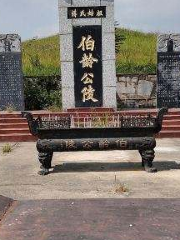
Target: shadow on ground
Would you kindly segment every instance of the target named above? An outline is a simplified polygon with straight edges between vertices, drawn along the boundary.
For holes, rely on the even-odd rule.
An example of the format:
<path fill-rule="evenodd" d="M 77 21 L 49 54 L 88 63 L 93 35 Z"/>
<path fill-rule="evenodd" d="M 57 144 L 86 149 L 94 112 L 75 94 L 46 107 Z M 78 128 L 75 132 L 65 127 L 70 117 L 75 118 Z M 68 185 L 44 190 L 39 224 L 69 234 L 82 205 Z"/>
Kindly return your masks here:
<path fill-rule="evenodd" d="M 123 163 L 110 163 L 104 162 L 106 163 L 100 162 L 102 163 L 97 162 L 79 163 L 72 162 L 70 163 L 64 163 L 61 165 L 56 165 L 53 170 L 52 173 L 63 172 L 88 172 L 90 171 L 95 172 L 122 171 L 142 171 L 143 169 L 141 163 L 133 162 L 127 163 L 129 162 Z M 180 169 L 180 164 L 174 161 L 165 161 L 161 162 L 154 162 L 154 166 L 159 170 L 157 171 L 164 171 L 176 169 Z"/>

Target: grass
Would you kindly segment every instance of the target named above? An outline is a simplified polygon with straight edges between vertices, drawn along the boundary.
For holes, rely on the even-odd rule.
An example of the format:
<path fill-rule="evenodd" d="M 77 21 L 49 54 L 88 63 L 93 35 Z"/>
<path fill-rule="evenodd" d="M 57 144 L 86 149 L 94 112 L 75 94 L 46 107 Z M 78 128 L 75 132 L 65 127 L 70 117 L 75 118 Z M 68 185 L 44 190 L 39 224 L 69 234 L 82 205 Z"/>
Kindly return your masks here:
<path fill-rule="evenodd" d="M 154 73 L 156 70 L 157 59 L 156 58 L 156 41 L 157 37 L 156 34 L 150 33 L 144 33 L 137 31 L 133 31 L 125 29 L 118 29 L 118 34 L 119 34 L 125 37 L 125 39 L 124 43 L 120 45 L 119 53 L 117 55 L 116 60 L 116 64 L 117 72 L 120 73 Z"/>
<path fill-rule="evenodd" d="M 17 143 L 12 144 L 8 143 L 5 143 L 2 147 L 2 153 L 4 154 L 8 154 L 12 152 L 15 148 L 19 146 L 19 144 Z"/>
<path fill-rule="evenodd" d="M 152 33 L 146 33 L 120 28 L 116 30 L 116 34 L 124 37 L 125 38 L 119 46 L 118 52 L 116 56 L 116 64 L 117 72 L 123 74 L 127 73 L 131 74 L 136 73 L 152 73 L 156 71 L 156 34 Z M 25 41 L 22 45 L 23 61 L 23 71 L 24 75 L 29 76 L 41 76 L 60 75 L 60 59 L 59 55 L 60 51 L 59 46 L 59 38 L 58 34 L 53 36 L 41 39 Z"/>
<path fill-rule="evenodd" d="M 123 184 L 119 183 L 119 184 L 115 186 L 114 192 L 117 194 L 129 193 L 129 189 Z"/>
<path fill-rule="evenodd" d="M 118 181 L 117 182 L 117 177 L 115 173 L 114 186 L 115 184 L 114 189 L 114 193 L 119 194 L 128 194 L 129 193 L 129 189 L 124 185 L 126 184 L 123 184 Z"/>
<path fill-rule="evenodd" d="M 41 39 L 25 41 L 22 45 L 23 66 L 23 71 L 24 75 L 29 76 L 42 76 L 59 75 L 60 71 L 59 57 L 60 52 L 59 47 L 59 38 L 56 34 L 56 36 L 53 36 Z"/>
<path fill-rule="evenodd" d="M 12 151 L 12 146 L 8 143 L 6 144 L 2 147 L 2 153 L 4 154 L 13 152 Z"/>

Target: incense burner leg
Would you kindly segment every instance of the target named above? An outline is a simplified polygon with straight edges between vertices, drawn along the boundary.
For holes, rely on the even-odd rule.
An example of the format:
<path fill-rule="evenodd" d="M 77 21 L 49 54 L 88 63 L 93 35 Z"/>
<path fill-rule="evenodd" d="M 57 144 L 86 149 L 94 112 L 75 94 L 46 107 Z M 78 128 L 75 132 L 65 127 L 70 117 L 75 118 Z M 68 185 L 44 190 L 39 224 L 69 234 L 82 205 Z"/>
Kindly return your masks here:
<path fill-rule="evenodd" d="M 44 153 L 45 152 L 39 152 L 38 158 L 40 163 L 41 163 L 41 168 L 40 166 L 41 170 L 37 173 L 40 175 L 45 175 L 49 174 L 49 170 L 51 167 L 51 165 L 53 154 L 52 152 L 48 152 Z"/>
<path fill-rule="evenodd" d="M 145 171 L 149 173 L 153 173 L 157 172 L 157 170 L 154 166 L 153 168 L 153 161 L 155 156 L 155 152 L 154 149 L 150 149 L 148 150 L 140 150 L 139 152 L 142 158 L 142 166 L 144 167 Z"/>

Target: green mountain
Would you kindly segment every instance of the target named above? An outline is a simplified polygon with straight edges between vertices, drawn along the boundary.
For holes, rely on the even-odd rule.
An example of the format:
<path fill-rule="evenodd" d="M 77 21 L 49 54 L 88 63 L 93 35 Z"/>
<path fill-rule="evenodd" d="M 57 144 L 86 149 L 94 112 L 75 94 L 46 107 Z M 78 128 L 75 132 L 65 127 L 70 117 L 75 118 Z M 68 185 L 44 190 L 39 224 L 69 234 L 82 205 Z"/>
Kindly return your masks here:
<path fill-rule="evenodd" d="M 156 34 L 152 33 L 146 33 L 119 28 L 116 31 L 116 63 L 117 73 L 125 73 L 129 74 L 136 73 L 154 73 L 156 70 Z M 23 58 L 23 69 L 24 75 L 28 76 L 47 75 L 45 76 L 54 75 L 59 75 L 60 71 L 60 60 L 59 53 L 60 55 L 59 42 L 59 35 L 49 37 L 35 40 L 30 40 L 23 42 L 22 46 Z"/>

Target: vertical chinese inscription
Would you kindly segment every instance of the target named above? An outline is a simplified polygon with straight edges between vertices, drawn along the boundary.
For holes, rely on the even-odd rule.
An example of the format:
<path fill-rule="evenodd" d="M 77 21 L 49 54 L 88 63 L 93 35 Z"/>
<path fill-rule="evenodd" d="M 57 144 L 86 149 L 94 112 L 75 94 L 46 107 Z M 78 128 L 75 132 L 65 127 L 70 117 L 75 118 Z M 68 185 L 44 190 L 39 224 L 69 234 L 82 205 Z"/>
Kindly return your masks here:
<path fill-rule="evenodd" d="M 174 34 L 166 34 L 164 35 L 160 35 L 158 38 L 158 67 L 157 71 L 158 81 L 157 102 L 159 109 L 160 107 L 179 108 L 180 106 L 180 35 Z"/>
<path fill-rule="evenodd" d="M 101 26 L 77 26 L 73 28 L 74 52 L 74 70 L 75 92 L 75 107 L 102 107 L 102 30 Z"/>
<path fill-rule="evenodd" d="M 6 35 L 0 35 L 0 110 L 4 110 L 8 107 L 12 107 L 16 110 L 24 110 L 24 103 L 23 84 L 22 73 L 21 52 L 21 40 L 19 36 L 15 34 L 8 34 Z"/>

